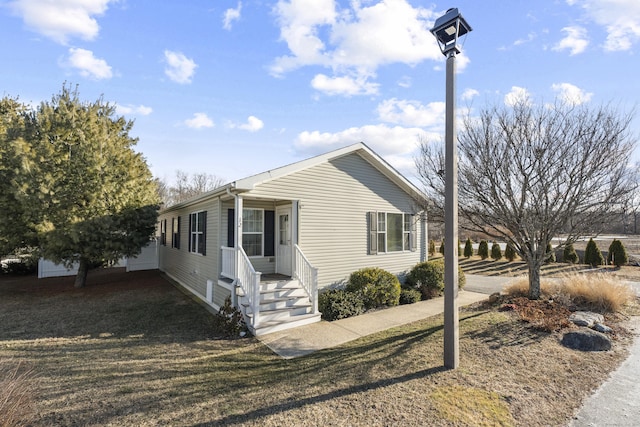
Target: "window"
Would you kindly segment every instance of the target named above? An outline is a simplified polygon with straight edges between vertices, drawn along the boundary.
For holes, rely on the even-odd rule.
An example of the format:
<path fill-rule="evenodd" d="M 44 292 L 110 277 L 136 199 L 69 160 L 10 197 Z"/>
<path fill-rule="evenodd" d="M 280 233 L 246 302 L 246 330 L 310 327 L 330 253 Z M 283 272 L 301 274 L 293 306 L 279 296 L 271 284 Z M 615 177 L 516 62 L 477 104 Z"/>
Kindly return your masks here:
<path fill-rule="evenodd" d="M 369 233 L 370 237 L 369 248 L 369 253 L 373 254 L 389 252 L 416 251 L 416 237 L 415 225 L 413 220 L 414 216 L 409 214 L 397 213 L 371 212 L 369 215 Z"/>
<path fill-rule="evenodd" d="M 243 209 L 242 246 L 248 256 L 263 256 L 264 229 L 264 211 L 257 209 Z"/>
<path fill-rule="evenodd" d="M 172 247 L 178 249 L 180 248 L 180 217 L 176 217 L 178 218 L 172 218 Z"/>
<path fill-rule="evenodd" d="M 166 219 L 160 221 L 160 241 L 161 245 L 166 246 L 166 229 L 167 223 Z"/>
<path fill-rule="evenodd" d="M 189 228 L 190 232 L 189 247 L 189 252 L 206 255 L 206 211 L 202 211 L 200 212 L 192 213 L 189 217 Z"/>

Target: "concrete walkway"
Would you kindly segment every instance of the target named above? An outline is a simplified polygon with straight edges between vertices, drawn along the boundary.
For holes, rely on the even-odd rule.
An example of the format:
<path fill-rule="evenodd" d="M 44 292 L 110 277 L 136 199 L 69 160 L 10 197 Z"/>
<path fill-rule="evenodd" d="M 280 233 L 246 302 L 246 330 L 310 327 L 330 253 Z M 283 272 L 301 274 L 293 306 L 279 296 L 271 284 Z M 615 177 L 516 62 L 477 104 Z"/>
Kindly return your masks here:
<path fill-rule="evenodd" d="M 366 313 L 365 314 L 331 322 L 324 321 L 287 330 L 259 336 L 259 340 L 280 356 L 287 359 L 303 356 L 322 349 L 331 348 L 367 335 L 427 318 L 442 313 L 444 309 L 444 298 L 440 297 L 429 300 Z M 460 307 L 487 299 L 487 294 L 461 290 L 458 296 L 458 303 Z"/>

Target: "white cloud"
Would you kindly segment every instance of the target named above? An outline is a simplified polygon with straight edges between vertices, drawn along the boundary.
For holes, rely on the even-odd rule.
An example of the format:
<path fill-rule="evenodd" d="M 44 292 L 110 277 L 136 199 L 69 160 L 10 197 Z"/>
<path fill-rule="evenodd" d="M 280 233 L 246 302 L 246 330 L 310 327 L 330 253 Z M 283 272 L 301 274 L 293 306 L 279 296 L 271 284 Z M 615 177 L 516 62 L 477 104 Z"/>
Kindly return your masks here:
<path fill-rule="evenodd" d="M 570 55 L 574 55 L 582 53 L 585 50 L 589 43 L 587 36 L 587 32 L 585 28 L 578 26 L 571 26 L 561 29 L 567 35 L 555 45 L 552 49 L 556 51 L 561 51 L 566 49 L 570 49 Z"/>
<path fill-rule="evenodd" d="M 461 99 L 464 100 L 469 100 L 473 98 L 474 97 L 479 95 L 479 93 L 477 90 L 469 88 L 466 88 L 461 95 Z"/>
<path fill-rule="evenodd" d="M 264 122 L 258 118 L 254 116 L 249 116 L 246 123 L 237 124 L 232 122 L 228 123 L 229 128 L 236 128 L 244 130 L 251 132 L 256 132 L 260 130 L 264 127 Z"/>
<path fill-rule="evenodd" d="M 149 115 L 153 112 L 153 108 L 142 105 L 137 106 L 133 105 L 116 105 L 116 110 L 118 114 L 123 115 L 127 115 L 131 114 L 145 116 Z"/>
<path fill-rule="evenodd" d="M 423 127 L 438 126 L 444 124 L 445 108 L 445 102 L 432 102 L 425 106 L 418 101 L 406 100 L 400 100 L 393 98 L 379 103 L 377 110 L 380 120 L 384 122 L 398 124 Z"/>
<path fill-rule="evenodd" d="M 294 143 L 296 149 L 306 154 L 316 154 L 359 142 L 364 142 L 380 155 L 407 155 L 413 153 L 418 145 L 418 136 L 427 134 L 420 128 L 407 128 L 399 126 L 390 127 L 383 124 L 377 125 L 368 125 L 360 127 L 354 127 L 335 133 L 312 131 L 306 131 L 299 134 Z"/>
<path fill-rule="evenodd" d="M 404 76 L 397 81 L 398 86 L 405 88 L 408 88 L 412 86 L 412 78 L 408 76 Z"/>
<path fill-rule="evenodd" d="M 318 74 L 311 80 L 311 86 L 315 89 L 329 95 L 344 95 L 348 96 L 357 95 L 373 95 L 378 93 L 379 84 L 369 82 L 365 76 L 358 76 L 354 78 L 346 76 L 340 77 L 329 77 L 323 74 Z"/>
<path fill-rule="evenodd" d="M 559 99 L 567 103 L 575 105 L 579 105 L 583 103 L 589 102 L 593 94 L 586 92 L 578 87 L 569 83 L 559 83 L 552 85 L 552 90 L 556 92 Z"/>
<path fill-rule="evenodd" d="M 164 53 L 166 63 L 165 74 L 174 82 L 182 84 L 191 83 L 197 65 L 192 59 L 188 58 L 182 53 L 165 50 Z"/>
<path fill-rule="evenodd" d="M 633 45 L 640 40 L 640 3 L 636 0 L 567 0 L 568 5 L 579 5 L 584 9 L 587 16 L 597 24 L 605 28 L 608 35 L 603 47 L 607 51 L 622 51 L 631 49 Z"/>
<path fill-rule="evenodd" d="M 287 43 L 289 54 L 275 59 L 270 70 L 273 75 L 278 76 L 303 66 L 321 66 L 333 69 L 334 78 L 316 74 L 314 87 L 327 87 L 327 91 L 334 94 L 371 94 L 373 87 L 366 81 L 376 74 L 377 68 L 385 64 L 398 63 L 415 65 L 425 60 L 444 60 L 435 40 L 429 30 L 438 14 L 428 9 L 412 7 L 406 0 L 353 1 L 341 9 L 335 0 L 279 0 L 274 9 L 280 29 L 281 40 Z M 463 69 L 468 59 L 457 62 L 459 69 Z"/>
<path fill-rule="evenodd" d="M 233 21 L 239 20 L 241 15 L 242 3 L 239 1 L 237 6 L 235 9 L 231 8 L 227 9 L 224 14 L 223 19 L 223 28 L 227 30 L 231 30 Z"/>
<path fill-rule="evenodd" d="M 508 94 L 505 95 L 504 100 L 505 104 L 509 106 L 513 106 L 521 102 L 529 103 L 531 96 L 528 90 L 525 88 L 513 86 Z"/>
<path fill-rule="evenodd" d="M 99 80 L 104 79 L 109 79 L 113 76 L 112 69 L 104 59 L 100 59 L 95 57 L 92 51 L 79 48 L 69 48 L 69 56 L 67 60 L 67 65 L 78 70 L 83 77 Z"/>
<path fill-rule="evenodd" d="M 94 16 L 99 16 L 104 14 L 110 3 L 119 0 L 58 0 L 54 1 L 48 0 L 15 0 L 8 3 L 9 8 L 17 15 L 22 18 L 27 27 L 61 44 L 67 44 L 70 37 L 78 37 L 85 40 L 93 40 L 99 34 L 99 26 Z"/>
<path fill-rule="evenodd" d="M 193 118 L 185 120 L 184 124 L 188 127 L 193 129 L 210 128 L 215 126 L 213 121 L 205 113 L 199 112 L 195 113 Z"/>

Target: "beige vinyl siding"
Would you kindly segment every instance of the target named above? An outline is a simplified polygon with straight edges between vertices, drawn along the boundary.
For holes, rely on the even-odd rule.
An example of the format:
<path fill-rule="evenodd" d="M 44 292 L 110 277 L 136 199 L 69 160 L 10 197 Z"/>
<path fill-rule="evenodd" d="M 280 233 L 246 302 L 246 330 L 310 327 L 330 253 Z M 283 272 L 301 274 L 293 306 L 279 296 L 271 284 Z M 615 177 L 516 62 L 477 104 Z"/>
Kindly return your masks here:
<path fill-rule="evenodd" d="M 351 272 L 364 267 L 379 267 L 396 274 L 402 274 L 420 261 L 420 251 L 409 251 L 368 255 L 367 211 L 416 214 L 418 209 L 410 196 L 357 154 L 351 154 L 260 185 L 250 194 L 263 197 L 298 199 L 300 203 L 299 214 L 299 245 L 312 264 L 319 269 L 319 286 L 324 287 L 343 282 Z M 418 248 L 423 237 L 418 235 Z M 415 231 L 421 231 L 419 225 Z"/>
<path fill-rule="evenodd" d="M 211 279 L 214 283 L 214 300 L 217 300 L 216 293 L 224 289 L 217 286 L 219 258 L 220 254 L 219 245 L 219 199 L 215 198 L 194 205 L 164 213 L 160 216 L 160 220 L 166 219 L 169 225 L 173 217 L 181 216 L 180 231 L 180 249 L 172 248 L 171 245 L 161 246 L 159 265 L 161 270 L 189 290 L 202 298 L 206 297 L 206 282 Z M 207 210 L 206 237 L 206 256 L 189 252 L 189 241 L 190 237 L 189 222 L 189 214 Z"/>

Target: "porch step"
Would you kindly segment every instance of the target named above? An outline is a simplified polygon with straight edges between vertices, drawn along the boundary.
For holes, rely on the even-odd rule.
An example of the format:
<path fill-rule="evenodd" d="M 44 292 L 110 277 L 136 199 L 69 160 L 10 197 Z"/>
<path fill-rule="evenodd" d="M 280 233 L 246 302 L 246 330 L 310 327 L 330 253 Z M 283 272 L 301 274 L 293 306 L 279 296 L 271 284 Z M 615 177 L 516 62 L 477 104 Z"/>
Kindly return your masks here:
<path fill-rule="evenodd" d="M 300 285 L 298 280 L 283 280 L 260 283 L 259 317 L 257 325 L 253 325 L 253 313 L 247 297 L 243 297 L 239 302 L 247 324 L 254 335 L 260 335 L 320 321 L 320 313 L 312 313 L 313 306 L 306 292 Z"/>

